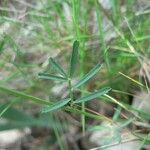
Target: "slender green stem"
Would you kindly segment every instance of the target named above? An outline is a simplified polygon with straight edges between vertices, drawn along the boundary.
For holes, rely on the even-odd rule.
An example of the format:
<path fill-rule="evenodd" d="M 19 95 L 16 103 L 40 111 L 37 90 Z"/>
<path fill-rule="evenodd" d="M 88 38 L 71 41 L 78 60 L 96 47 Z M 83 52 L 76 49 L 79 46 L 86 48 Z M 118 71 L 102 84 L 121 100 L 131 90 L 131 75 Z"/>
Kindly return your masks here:
<path fill-rule="evenodd" d="M 147 136 L 144 136 L 146 137 L 142 140 L 144 141 L 141 141 L 141 142 L 137 149 L 140 150 L 141 150 L 143 146 L 146 142 L 147 141 L 148 141 L 149 136 L 150 138 L 150 134 L 149 132 Z"/>
<path fill-rule="evenodd" d="M 56 124 L 54 127 L 53 125 L 54 133 L 55 135 L 58 142 L 58 143 L 60 150 L 64 150 L 64 147 L 61 139 L 59 133 L 57 126 Z M 50 116 L 54 118 L 53 119 L 55 118 L 52 116 Z"/>
<path fill-rule="evenodd" d="M 77 20 L 78 16 L 79 2 L 78 0 L 72 0 L 73 14 L 72 16 L 73 24 L 75 31 L 75 35 L 77 39 L 78 41 L 80 37 L 80 32 L 78 24 L 78 18 Z"/>
<path fill-rule="evenodd" d="M 84 67 L 83 63 L 84 59 L 84 55 L 85 54 L 81 55 L 81 66 L 80 71 L 82 77 L 84 74 Z M 81 116 L 82 128 L 83 135 L 85 132 L 85 116 L 83 113 Z M 82 105 L 82 111 L 84 114 L 85 110 L 85 104 L 83 101 L 81 107 Z M 84 93 L 81 92 L 81 97 L 84 96 Z M 81 90 L 84 90 L 84 88 L 82 85 Z M 84 53 L 83 51 L 81 54 Z"/>
<path fill-rule="evenodd" d="M 73 93 L 71 81 L 70 77 L 68 80 L 69 90 L 69 92 L 71 100 L 71 106 L 72 106 L 74 98 Z"/>
<path fill-rule="evenodd" d="M 75 31 L 75 35 L 76 39 L 80 41 L 80 52 L 79 50 L 80 56 L 80 66 L 81 64 L 80 71 L 80 76 L 82 77 L 84 74 L 84 65 L 83 67 L 85 54 L 84 47 L 84 45 L 83 40 L 81 43 L 81 37 L 82 35 L 80 31 L 79 24 L 79 20 L 78 16 L 79 18 L 80 6 L 80 1 L 78 0 L 72 0 L 73 14 L 72 16 L 73 24 Z M 83 101 L 81 111 L 84 113 L 81 115 L 81 119 L 82 127 L 83 135 L 85 132 L 85 114 L 84 116 L 85 109 L 85 105 Z M 85 15 L 86 17 L 86 12 L 84 15 L 84 18 L 86 18 Z M 86 30 L 86 23 L 85 25 L 85 32 Z M 81 91 L 81 96 L 83 96 L 83 94 Z M 81 87 L 82 90 L 85 87 Z"/>
<path fill-rule="evenodd" d="M 4 113 L 14 104 L 18 102 L 18 99 L 16 99 L 8 103 L 0 113 L 0 119 Z"/>
<path fill-rule="evenodd" d="M 83 113 L 81 116 L 82 126 L 82 131 L 84 135 L 85 132 L 85 116 Z M 82 102 L 82 112 L 84 113 L 85 111 L 85 104 L 86 103 Z"/>
<path fill-rule="evenodd" d="M 102 48 L 103 52 L 104 60 L 107 65 L 108 70 L 110 71 L 110 67 L 108 55 L 108 50 L 107 45 L 105 39 L 105 35 L 103 25 L 103 21 L 101 11 L 99 6 L 97 5 L 99 5 L 97 0 L 95 0 L 95 4 L 96 12 L 97 19 L 99 30 L 99 38 L 101 45 L 102 43 Z"/>

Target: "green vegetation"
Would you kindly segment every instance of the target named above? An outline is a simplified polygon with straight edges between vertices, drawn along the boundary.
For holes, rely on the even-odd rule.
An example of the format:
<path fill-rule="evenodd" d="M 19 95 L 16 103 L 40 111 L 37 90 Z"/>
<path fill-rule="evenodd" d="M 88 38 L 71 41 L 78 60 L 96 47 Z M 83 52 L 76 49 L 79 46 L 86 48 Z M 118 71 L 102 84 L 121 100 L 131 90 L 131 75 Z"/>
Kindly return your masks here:
<path fill-rule="evenodd" d="M 123 1 L 119 0 L 101 1 L 95 0 L 87 0 L 83 1 L 77 0 L 50 0 L 30 1 L 7 0 L 0 2 L 0 12 L 0 87 L 0 131 L 15 129 L 24 129 L 26 126 L 31 128 L 37 127 L 41 130 L 46 127 L 50 132 L 44 139 L 40 146 L 34 149 L 47 149 L 50 147 L 63 150 L 66 149 L 104 149 L 132 141 L 138 141 L 137 148 L 141 149 L 146 145 L 149 149 L 150 137 L 150 126 L 149 122 L 150 116 L 150 104 L 148 107 L 150 96 L 150 32 L 149 28 L 150 22 L 150 6 L 149 2 L 130 0 Z M 103 137 L 102 132 L 112 133 L 102 139 L 92 141 L 95 145 L 90 144 L 95 132 L 100 134 L 99 138 Z M 127 142 L 122 138 L 125 132 L 127 135 Z M 66 139 L 61 138 L 65 135 Z"/>

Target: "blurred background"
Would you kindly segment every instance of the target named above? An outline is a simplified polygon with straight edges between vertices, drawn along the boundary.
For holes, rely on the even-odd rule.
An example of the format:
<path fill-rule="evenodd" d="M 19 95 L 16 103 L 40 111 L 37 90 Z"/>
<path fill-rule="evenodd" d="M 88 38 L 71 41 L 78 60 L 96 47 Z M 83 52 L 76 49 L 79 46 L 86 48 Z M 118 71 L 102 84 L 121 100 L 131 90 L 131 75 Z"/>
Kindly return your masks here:
<path fill-rule="evenodd" d="M 123 150 L 144 149 L 149 150 L 150 136 L 150 58 L 150 0 L 37 0 L 0 0 L 0 118 L 0 149 L 15 150 L 55 150 L 59 149 L 64 150 L 85 150 L 92 149 Z M 108 97 L 101 97 L 87 103 L 85 107 L 89 113 L 85 118 L 85 133 L 82 132 L 81 114 L 73 111 L 69 113 L 63 109 L 50 113 L 41 114 L 41 109 L 44 105 L 40 105 L 35 102 L 27 101 L 24 99 L 31 99 L 24 96 L 20 96 L 11 93 L 11 89 L 46 100 L 54 101 L 62 99 L 68 95 L 67 85 L 63 83 L 38 79 L 38 73 L 42 72 L 55 73 L 49 62 L 49 57 L 53 57 L 58 62 L 67 70 L 72 50 L 72 46 L 75 39 L 80 42 L 79 56 L 80 55 L 78 66 L 74 80 L 76 82 L 79 78 L 85 74 L 99 62 L 103 64 L 102 70 L 83 87 L 84 91 L 92 91 L 107 86 L 113 88 Z M 74 94 L 78 97 L 83 94 L 81 90 Z M 2 87 L 6 87 L 5 91 Z"/>

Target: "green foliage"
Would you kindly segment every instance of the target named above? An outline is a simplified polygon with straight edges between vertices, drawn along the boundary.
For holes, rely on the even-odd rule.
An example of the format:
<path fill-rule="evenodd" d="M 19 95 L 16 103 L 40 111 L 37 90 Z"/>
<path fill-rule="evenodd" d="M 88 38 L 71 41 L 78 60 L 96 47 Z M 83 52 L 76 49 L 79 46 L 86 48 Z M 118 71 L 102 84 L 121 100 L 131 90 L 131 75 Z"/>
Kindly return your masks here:
<path fill-rule="evenodd" d="M 72 77 L 76 69 L 77 59 L 78 61 L 78 56 L 79 42 L 77 41 L 75 41 L 73 45 L 72 56 L 71 55 L 70 66 L 70 73 L 69 77 Z"/>
<path fill-rule="evenodd" d="M 110 88 L 104 88 L 90 94 L 84 97 L 82 97 L 76 100 L 74 99 L 73 90 L 80 87 L 80 86 L 84 84 L 90 79 L 100 70 L 102 65 L 98 64 L 88 73 L 82 78 L 76 84 L 72 86 L 72 78 L 74 73 L 76 69 L 76 65 L 78 61 L 78 56 L 79 42 L 77 41 L 76 40 L 73 44 L 73 48 L 71 57 L 69 74 L 68 78 L 66 78 L 58 76 L 52 75 L 45 73 L 41 73 L 39 74 L 39 78 L 43 79 L 54 80 L 62 81 L 66 81 L 68 84 L 69 89 L 70 97 L 69 99 L 59 100 L 61 101 L 56 102 L 53 104 L 44 108 L 43 108 L 42 112 L 44 112 L 44 113 L 53 111 L 65 106 L 67 104 L 71 101 L 71 106 L 75 103 L 79 103 L 89 101 L 99 97 L 107 93 L 112 89 Z M 56 61 L 51 58 L 52 59 L 50 59 L 53 66 L 54 67 L 55 67 L 58 72 L 66 77 L 66 73 L 65 73 L 63 68 L 58 64 L 57 65 Z"/>
<path fill-rule="evenodd" d="M 38 74 L 40 79 L 54 80 L 61 81 L 66 81 L 68 79 L 66 78 L 54 75 L 52 75 L 45 73 L 40 73 Z"/>
<path fill-rule="evenodd" d="M 68 99 L 61 100 L 53 104 L 42 109 L 42 112 L 45 113 L 56 110 L 66 105 L 71 99 L 70 98 Z"/>
<path fill-rule="evenodd" d="M 64 77 L 67 77 L 67 75 L 61 66 L 56 62 L 55 61 L 53 58 L 50 58 L 49 61 L 54 68 L 55 69 Z"/>
<path fill-rule="evenodd" d="M 82 78 L 73 86 L 74 90 L 75 88 L 79 88 L 81 86 L 85 83 L 91 78 L 100 70 L 102 65 L 98 64 L 93 68 L 93 69 Z"/>
<path fill-rule="evenodd" d="M 1 40 L 3 41 L 0 41 L 0 54 L 3 52 L 5 43 L 5 40 Z"/>
<path fill-rule="evenodd" d="M 74 103 L 77 103 L 86 102 L 99 97 L 107 93 L 112 89 L 110 88 L 105 87 L 107 88 L 103 88 L 99 90 L 97 90 L 97 91 L 90 94 L 84 97 L 82 97 L 74 101 Z"/>
<path fill-rule="evenodd" d="M 57 122 L 55 122 L 51 120 L 53 119 L 48 116 L 44 114 L 40 115 L 37 119 L 37 117 L 33 117 L 27 114 L 23 111 L 10 107 L 3 115 L 3 118 L 9 120 L 6 122 L 0 122 L 0 131 L 14 129 L 18 128 L 21 129 L 28 126 L 32 126 L 45 127 L 53 128 L 53 125 L 54 127 L 57 123 L 57 125 L 60 129 L 60 124 Z M 4 105 L 0 105 L 0 112 L 6 108 L 8 104 L 2 104 Z M 51 122 L 51 124 L 47 124 L 47 121 Z M 61 125 L 62 127 L 62 124 Z"/>
<path fill-rule="evenodd" d="M 13 95 L 14 96 L 23 98 L 23 100 L 29 100 L 35 102 L 39 104 L 43 104 L 47 105 L 51 103 L 49 102 L 44 100 L 36 97 L 34 96 L 29 95 L 22 92 L 21 92 L 14 90 L 9 89 L 4 87 L 0 87 L 0 90 L 4 92 L 10 94 L 8 95 Z"/>
<path fill-rule="evenodd" d="M 27 126 L 45 126 L 51 128 L 51 123 L 57 138 L 53 138 L 55 144 L 59 144 L 60 149 L 66 149 L 62 140 L 63 132 L 58 131 L 58 124 L 64 129 L 63 125 L 59 123 L 53 123 L 52 115 L 60 115 L 52 112 L 62 109 L 70 115 L 76 115 L 77 119 L 80 115 L 82 118 L 80 123 L 83 131 L 89 126 L 94 126 L 95 122 L 101 126 L 101 121 L 108 121 L 111 126 L 104 126 L 101 131 L 107 130 L 113 134 L 107 138 L 103 137 L 104 141 L 101 145 L 107 148 L 115 138 L 119 143 L 122 136 L 119 127 L 113 124 L 118 124 L 129 131 L 139 128 L 138 123 L 142 133 L 135 133 L 134 136 L 138 137 L 141 142 L 138 149 L 142 149 L 144 144 L 149 144 L 150 139 L 149 128 L 148 122 L 150 118 L 150 114 L 139 108 L 135 107 L 129 103 L 131 97 L 135 97 L 135 92 L 144 91 L 148 93 L 150 91 L 148 78 L 150 50 L 149 42 L 150 38 L 149 29 L 150 19 L 149 14 L 149 4 L 144 1 L 127 0 L 123 1 L 115 0 L 109 1 L 110 8 L 105 7 L 99 0 L 90 0 L 82 1 L 78 0 L 52 1 L 36 1 L 34 6 L 33 2 L 21 3 L 18 5 L 26 6 L 23 8 L 28 8 L 24 16 L 22 14 L 16 3 L 7 0 L 2 3 L 0 20 L 0 84 L 1 103 L 0 108 L 0 117 L 8 121 L 0 124 L 0 130 L 6 130 L 16 128 L 23 128 Z M 53 85 L 51 81 L 57 81 L 56 84 L 61 83 L 69 85 L 66 93 L 70 93 L 65 99 L 59 100 L 55 100 L 50 93 Z M 69 65 L 67 70 L 63 69 L 59 63 L 50 55 L 55 53 L 60 63 L 62 57 L 68 60 L 68 48 L 72 39 L 78 39 L 73 44 L 72 52 Z M 35 76 L 41 67 L 46 67 L 47 61 L 43 64 L 43 55 L 49 57 L 49 64 L 55 70 L 56 74 L 52 74 L 49 70 L 39 74 L 39 79 Z M 29 115 L 27 107 L 32 110 L 32 105 L 27 104 L 31 102 L 36 107 L 43 107 L 42 112 L 39 117 L 32 117 L 33 114 Z M 100 113 L 90 107 L 93 103 L 85 105 L 90 101 L 100 96 L 100 101 L 98 102 L 100 107 Z M 90 81 L 101 69 L 102 65 L 98 63 L 94 68 L 89 71 L 95 63 L 103 61 L 106 66 L 98 75 L 95 80 Z M 109 106 L 113 107 L 114 113 L 108 118 L 104 110 L 103 115 L 103 109 L 109 109 Z M 79 80 L 74 83 L 74 76 L 78 74 Z M 14 10 L 10 10 L 11 3 L 16 4 Z M 106 94 L 110 89 L 108 86 L 112 87 L 111 96 Z M 102 108 L 101 101 L 106 102 L 106 107 Z M 93 123 L 88 124 L 89 120 L 94 119 Z M 76 92 L 82 92 L 79 94 L 76 99 Z M 39 109 L 35 109 L 35 113 L 39 113 Z M 62 65 L 67 66 L 64 60 Z M 145 97 L 141 97 L 141 103 L 144 98 Z M 79 48 L 79 40 L 80 42 L 80 51 Z M 11 89 L 7 86 L 14 87 Z"/>

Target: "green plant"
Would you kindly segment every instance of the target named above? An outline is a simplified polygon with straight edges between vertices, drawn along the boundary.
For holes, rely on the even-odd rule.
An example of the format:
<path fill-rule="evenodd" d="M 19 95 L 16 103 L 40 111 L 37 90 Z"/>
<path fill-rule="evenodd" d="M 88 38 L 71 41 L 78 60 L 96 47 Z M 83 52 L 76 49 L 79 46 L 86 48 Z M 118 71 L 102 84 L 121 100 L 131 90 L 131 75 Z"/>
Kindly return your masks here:
<path fill-rule="evenodd" d="M 112 142 L 110 138 L 118 139 L 118 131 L 121 136 L 121 134 L 119 126 L 123 127 L 135 132 L 137 137 L 141 139 L 141 143 L 139 149 L 149 140 L 149 135 L 145 130 L 149 131 L 149 126 L 145 127 L 145 122 L 149 122 L 150 114 L 131 104 L 132 97 L 137 97 L 136 92 L 144 91 L 150 93 L 148 77 L 150 49 L 149 42 L 150 38 L 149 29 L 149 24 L 150 20 L 149 13 L 149 5 L 142 1 L 129 0 L 122 2 L 118 0 L 109 1 L 110 7 L 108 8 L 104 6 L 104 2 L 97 0 L 92 0 L 83 1 L 77 0 L 53 1 L 40 1 L 23 3 L 19 1 L 19 11 L 17 5 L 12 9 L 8 6 L 13 6 L 16 2 L 6 0 L 2 5 L 0 9 L 1 14 L 0 33 L 1 36 L 0 41 L 0 95 L 1 99 L 0 110 L 0 117 L 9 121 L 5 123 L 0 122 L 0 131 L 16 128 L 23 128 L 27 126 L 47 126 L 55 131 L 56 140 L 53 136 L 53 142 L 58 143 L 61 149 L 68 149 L 62 146 L 64 142 L 61 139 L 64 133 L 65 128 L 59 118 L 60 113 L 45 113 L 61 109 L 65 116 L 67 111 L 69 116 L 78 120 L 81 116 L 79 127 L 82 126 L 83 133 L 86 133 L 88 127 L 103 127 L 103 122 L 108 121 L 110 125 L 110 129 L 114 134 L 106 140 L 107 142 L 98 149 L 103 149 L 112 146 Z M 42 63 L 44 67 L 46 63 L 43 62 L 43 54 L 46 58 L 53 53 L 57 53 L 57 59 L 68 58 L 68 48 L 72 39 L 77 39 L 80 43 L 79 60 L 80 66 L 76 68 L 75 63 L 73 68 L 79 71 L 78 77 L 81 78 L 86 75 L 87 70 L 95 63 L 99 60 L 103 60 L 106 66 L 96 78 L 93 82 L 89 82 L 88 86 L 84 85 L 92 77 L 83 79 L 77 87 L 72 81 L 74 73 L 70 78 L 70 67 L 68 73 L 61 68 L 51 57 L 50 62 L 60 75 L 50 75 L 46 72 L 42 78 L 55 80 L 68 83 L 69 96 L 62 100 L 58 101 L 52 98 L 48 100 L 44 98 L 48 96 L 53 97 L 50 93 L 52 86 L 52 82 L 43 82 L 36 77 L 34 73 L 38 72 Z M 112 87 L 111 95 L 104 94 L 96 103 L 98 103 L 98 110 L 92 107 L 94 102 L 87 105 L 87 101 L 98 96 L 101 89 L 95 92 L 87 92 L 106 86 Z M 20 10 L 21 4 L 27 10 L 23 16 Z M 140 129 L 145 133 L 136 133 L 136 127 L 140 123 Z M 80 95 L 81 98 L 76 98 L 76 94 L 73 93 L 77 90 L 81 92 Z M 109 106 L 112 106 L 114 112 L 109 113 L 109 118 L 107 115 L 109 111 Z M 71 124 L 71 121 L 67 122 L 64 117 L 63 123 Z M 39 108 L 44 107 L 41 115 Z M 101 130 L 108 129 L 108 126 L 104 126 Z M 102 106 L 103 101 L 107 107 Z M 66 60 L 62 63 L 66 66 Z M 141 97 L 141 103 L 145 97 Z M 122 138 L 118 143 L 123 142 Z M 33 114 L 38 114 L 35 118 Z M 75 133 L 78 137 L 80 133 Z M 101 67 L 98 63 L 97 68 Z M 76 138 L 74 138 L 75 143 L 76 145 Z M 56 119 L 57 123 L 53 123 Z M 110 139 L 110 146 L 108 143 Z"/>
<path fill-rule="evenodd" d="M 68 104 L 69 104 L 72 108 L 74 104 L 76 104 L 89 101 L 101 96 L 107 93 L 112 89 L 108 87 L 107 87 L 100 89 L 89 94 L 85 96 L 75 99 L 74 95 L 74 91 L 79 88 L 84 84 L 90 79 L 101 69 L 102 65 L 98 63 L 98 64 L 79 80 L 77 83 L 73 84 L 72 82 L 73 76 L 75 72 L 78 60 L 79 44 L 78 40 L 73 43 L 73 48 L 71 57 L 70 62 L 69 70 L 67 74 L 62 67 L 52 58 L 49 59 L 50 63 L 55 69 L 59 74 L 59 76 L 57 75 L 53 75 L 46 73 L 39 73 L 39 78 L 41 79 L 52 80 L 56 80 L 62 82 L 67 82 L 68 84 L 69 94 L 69 98 L 64 99 L 56 102 L 51 105 L 44 107 L 42 111 L 44 113 L 50 112 L 58 109 Z"/>

